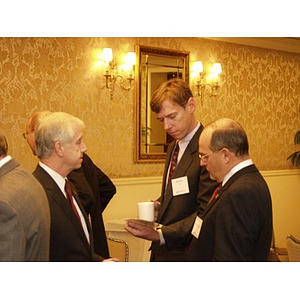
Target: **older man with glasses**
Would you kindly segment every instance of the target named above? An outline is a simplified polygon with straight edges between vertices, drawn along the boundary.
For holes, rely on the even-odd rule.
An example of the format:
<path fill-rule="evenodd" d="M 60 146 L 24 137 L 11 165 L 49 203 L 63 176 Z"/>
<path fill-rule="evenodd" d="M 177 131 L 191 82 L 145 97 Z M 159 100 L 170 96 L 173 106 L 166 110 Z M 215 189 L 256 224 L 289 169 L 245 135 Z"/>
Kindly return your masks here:
<path fill-rule="evenodd" d="M 198 261 L 267 261 L 271 243 L 272 233 L 272 206 L 270 193 L 267 184 L 249 156 L 249 147 L 246 133 L 239 123 L 230 119 L 219 119 L 206 126 L 199 139 L 199 151 L 200 165 L 206 168 L 212 180 L 216 180 L 220 185 L 214 194 L 202 216 L 196 218 L 193 230 L 193 239 L 190 246 L 196 250 Z"/>

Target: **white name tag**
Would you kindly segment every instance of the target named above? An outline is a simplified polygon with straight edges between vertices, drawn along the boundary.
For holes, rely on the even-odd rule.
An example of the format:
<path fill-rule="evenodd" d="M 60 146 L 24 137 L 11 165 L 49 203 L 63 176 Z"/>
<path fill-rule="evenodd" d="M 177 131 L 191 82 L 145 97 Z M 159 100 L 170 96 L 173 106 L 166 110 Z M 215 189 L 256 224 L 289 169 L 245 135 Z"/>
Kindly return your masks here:
<path fill-rule="evenodd" d="M 199 238 L 199 236 L 201 229 L 203 221 L 202 219 L 197 216 L 195 220 L 193 228 L 191 232 L 193 236 L 197 239 Z"/>
<path fill-rule="evenodd" d="M 189 187 L 188 183 L 187 176 L 183 176 L 185 177 L 176 178 L 171 180 L 173 193 L 173 196 L 175 196 L 189 193 Z"/>

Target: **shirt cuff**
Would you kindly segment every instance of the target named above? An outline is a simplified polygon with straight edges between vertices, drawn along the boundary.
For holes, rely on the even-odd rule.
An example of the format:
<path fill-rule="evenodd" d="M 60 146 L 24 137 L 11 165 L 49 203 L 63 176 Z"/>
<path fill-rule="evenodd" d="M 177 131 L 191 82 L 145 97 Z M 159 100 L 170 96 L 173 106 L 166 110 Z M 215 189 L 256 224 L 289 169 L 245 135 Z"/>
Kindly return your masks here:
<path fill-rule="evenodd" d="M 157 230 L 157 231 L 159 234 L 160 241 L 160 245 L 165 245 L 165 240 L 163 236 L 162 230 L 161 229 L 161 225 Z"/>

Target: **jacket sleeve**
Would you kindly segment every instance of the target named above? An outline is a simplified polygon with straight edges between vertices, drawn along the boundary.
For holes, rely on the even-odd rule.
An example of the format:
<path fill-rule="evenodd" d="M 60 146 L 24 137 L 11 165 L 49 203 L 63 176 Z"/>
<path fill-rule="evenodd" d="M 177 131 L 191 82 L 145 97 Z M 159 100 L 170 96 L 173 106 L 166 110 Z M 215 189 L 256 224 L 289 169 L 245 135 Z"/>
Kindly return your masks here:
<path fill-rule="evenodd" d="M 7 203 L 0 201 L 0 261 L 25 261 L 25 257 L 26 239 L 24 229 L 22 225 L 21 221 L 16 211 L 10 206 Z"/>
<path fill-rule="evenodd" d="M 84 159 L 82 167 L 84 173 L 90 185 L 96 199 L 100 199 L 101 203 L 101 207 L 102 213 L 116 192 L 116 187 L 107 175 L 96 165 L 94 163 L 90 157 L 86 154 L 84 154 Z"/>
<path fill-rule="evenodd" d="M 101 201 L 102 211 L 104 211 L 104 210 L 113 196 L 116 194 L 116 188 L 115 186 L 108 176 L 96 166 L 95 167 L 95 171 L 98 182 L 100 197 Z"/>

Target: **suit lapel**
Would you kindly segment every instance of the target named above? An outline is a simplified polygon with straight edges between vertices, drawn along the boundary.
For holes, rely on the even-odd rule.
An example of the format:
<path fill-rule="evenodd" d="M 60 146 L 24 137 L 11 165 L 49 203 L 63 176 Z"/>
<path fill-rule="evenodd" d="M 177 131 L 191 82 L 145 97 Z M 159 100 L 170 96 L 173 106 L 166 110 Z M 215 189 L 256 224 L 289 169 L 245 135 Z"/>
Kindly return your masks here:
<path fill-rule="evenodd" d="M 80 209 L 82 214 L 84 217 L 86 223 L 90 238 L 90 245 L 92 249 L 93 247 L 93 238 L 92 229 L 87 215 L 82 204 L 74 186 L 71 182 L 70 182 L 72 190 L 73 195 L 76 201 L 76 202 Z M 76 224 L 78 224 L 77 217 L 76 219 Z M 82 227 L 80 224 L 80 228 L 82 229 Z M 75 216 L 74 213 L 71 215 Z M 86 241 L 86 238 L 84 234 L 85 239 Z"/>
<path fill-rule="evenodd" d="M 226 187 L 224 186 L 219 189 L 218 194 L 212 202 L 208 204 L 208 205 L 203 213 L 202 217 L 201 217 L 203 220 L 205 216 L 212 208 L 219 200 L 220 199 L 222 194 L 228 187 L 228 186 Z"/>
<path fill-rule="evenodd" d="M 166 162 L 163 177 L 162 188 L 161 195 L 164 195 L 166 186 L 166 180 L 169 168 L 171 157 L 175 146 L 175 142 L 174 140 L 170 146 L 169 146 L 166 158 Z"/>
<path fill-rule="evenodd" d="M 72 208 L 64 195 L 56 183 L 52 178 L 43 168 L 38 165 L 34 173 L 38 176 L 45 190 L 47 195 L 49 194 L 47 192 L 48 190 L 50 195 L 53 195 L 50 201 L 54 201 L 61 209 L 68 219 L 72 224 L 75 228 L 81 240 L 85 243 L 88 248 L 90 247 L 87 240 L 84 232 L 82 227 L 77 218 Z M 90 227 L 85 213 L 79 200 L 78 196 L 76 192 L 74 192 L 75 197 L 74 197 L 84 216 L 89 230 L 90 232 Z M 71 190 L 74 191 L 73 185 Z M 91 236 L 90 239 L 91 241 Z"/>
<path fill-rule="evenodd" d="M 198 143 L 199 137 L 203 129 L 203 125 L 201 123 L 199 128 L 192 138 L 187 147 L 181 159 L 176 167 L 173 177 L 178 178 L 185 176 L 189 167 L 193 163 L 192 154 L 198 151 Z M 172 184 L 169 185 L 165 193 L 163 192 L 165 191 L 167 174 L 172 152 L 175 145 L 175 141 L 174 141 L 171 149 L 167 154 L 167 162 L 166 167 L 164 173 L 163 181 L 162 196 L 163 200 L 159 215 L 158 221 L 161 219 L 170 202 L 173 197 Z"/>
<path fill-rule="evenodd" d="M 200 133 L 202 132 L 203 128 L 202 124 L 200 124 L 200 126 L 196 133 L 194 135 L 187 147 L 184 153 L 175 170 L 174 174 L 174 178 L 177 178 L 185 175 L 189 167 L 193 162 L 192 155 L 196 152 L 198 151 L 198 144 Z"/>
<path fill-rule="evenodd" d="M 212 208 L 221 198 L 222 194 L 228 189 L 235 180 L 243 174 L 251 172 L 258 172 L 258 170 L 255 165 L 250 165 L 240 170 L 233 175 L 219 191 L 218 193 L 218 197 L 208 205 L 202 216 L 202 220 L 205 216 Z"/>

